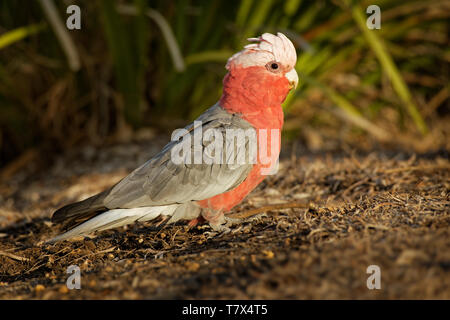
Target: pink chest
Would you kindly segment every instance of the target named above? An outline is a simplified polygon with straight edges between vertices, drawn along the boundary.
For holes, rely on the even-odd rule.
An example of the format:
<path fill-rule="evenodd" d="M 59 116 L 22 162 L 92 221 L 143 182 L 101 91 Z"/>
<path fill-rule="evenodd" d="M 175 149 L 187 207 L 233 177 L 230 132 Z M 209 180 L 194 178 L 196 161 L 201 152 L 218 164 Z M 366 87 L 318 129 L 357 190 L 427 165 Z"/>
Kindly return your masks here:
<path fill-rule="evenodd" d="M 231 190 L 207 199 L 197 202 L 201 207 L 210 209 L 216 211 L 228 211 L 243 200 L 267 175 L 269 170 L 261 170 L 269 168 L 274 165 L 278 158 L 280 150 L 281 130 L 283 123 L 283 113 L 281 105 L 289 91 L 289 85 L 288 81 L 285 77 L 280 75 L 276 76 L 269 74 L 264 67 L 249 67 L 247 68 L 232 68 L 228 74 L 224 77 L 224 92 L 220 100 L 220 105 L 229 112 L 238 114 L 252 125 L 257 131 L 258 138 L 259 138 L 262 129 L 267 131 L 267 138 L 265 142 L 267 154 L 275 154 L 274 158 L 270 157 L 261 163 L 260 154 L 258 150 L 258 162 L 253 167 L 245 180 L 239 185 Z M 274 146 L 271 142 L 271 130 L 278 130 L 279 135 Z M 260 139 L 258 139 L 258 149 L 261 150 Z"/>
<path fill-rule="evenodd" d="M 243 118 L 250 122 L 257 130 L 258 144 L 258 160 L 244 181 L 240 185 L 229 191 L 204 200 L 196 201 L 201 207 L 210 209 L 216 211 L 228 211 L 238 204 L 257 186 L 265 179 L 269 172 L 271 167 L 276 166 L 280 151 L 281 135 L 281 129 L 283 122 L 283 113 L 280 105 L 279 112 L 273 113 L 271 118 L 266 118 L 266 121 L 261 121 L 265 119 L 260 118 L 255 121 L 251 121 L 255 119 L 249 119 Z M 267 131 L 266 139 L 260 139 L 261 129 Z M 277 143 L 272 144 L 272 135 L 273 133 Z M 265 152 L 263 162 L 261 156 L 261 152 Z"/>

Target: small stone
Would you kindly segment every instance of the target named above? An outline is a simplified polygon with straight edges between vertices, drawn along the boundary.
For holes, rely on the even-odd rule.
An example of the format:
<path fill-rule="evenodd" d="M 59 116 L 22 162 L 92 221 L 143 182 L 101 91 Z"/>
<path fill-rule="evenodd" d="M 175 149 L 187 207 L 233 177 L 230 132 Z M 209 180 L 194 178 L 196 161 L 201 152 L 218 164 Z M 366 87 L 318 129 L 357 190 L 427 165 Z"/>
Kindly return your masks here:
<path fill-rule="evenodd" d="M 45 290 L 45 286 L 41 284 L 37 284 L 39 285 L 36 285 L 35 290 L 36 292 L 40 292 Z"/>
<path fill-rule="evenodd" d="M 66 285 L 64 285 L 60 287 L 58 291 L 63 294 L 67 294 L 69 291 L 69 290 Z"/>
<path fill-rule="evenodd" d="M 194 262 L 187 262 L 186 261 L 185 266 L 189 272 L 190 271 L 194 272 L 197 271 L 200 267 L 200 265 L 198 263 Z"/>
<path fill-rule="evenodd" d="M 427 255 L 423 252 L 418 250 L 406 249 L 399 255 L 396 261 L 397 266 L 398 265 L 405 265 L 409 266 L 416 263 L 423 263 L 427 261 L 429 259 Z"/>
<path fill-rule="evenodd" d="M 107 268 L 106 266 L 104 270 L 106 271 L 104 272 L 111 273 L 113 272 L 113 268 L 111 266 L 107 266 Z"/>
<path fill-rule="evenodd" d="M 272 251 L 268 250 L 263 250 L 262 252 L 265 256 L 268 259 L 270 259 L 274 258 L 274 253 Z"/>

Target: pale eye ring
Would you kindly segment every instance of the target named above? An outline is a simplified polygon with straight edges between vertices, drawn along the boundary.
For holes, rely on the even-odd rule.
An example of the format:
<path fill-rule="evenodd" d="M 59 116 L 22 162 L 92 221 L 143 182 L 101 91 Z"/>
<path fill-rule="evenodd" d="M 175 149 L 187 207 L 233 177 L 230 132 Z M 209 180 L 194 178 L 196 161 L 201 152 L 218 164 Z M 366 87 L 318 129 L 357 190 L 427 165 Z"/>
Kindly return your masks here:
<path fill-rule="evenodd" d="M 279 62 L 275 61 L 272 61 L 266 64 L 267 71 L 268 70 L 275 73 L 281 71 L 281 66 Z"/>

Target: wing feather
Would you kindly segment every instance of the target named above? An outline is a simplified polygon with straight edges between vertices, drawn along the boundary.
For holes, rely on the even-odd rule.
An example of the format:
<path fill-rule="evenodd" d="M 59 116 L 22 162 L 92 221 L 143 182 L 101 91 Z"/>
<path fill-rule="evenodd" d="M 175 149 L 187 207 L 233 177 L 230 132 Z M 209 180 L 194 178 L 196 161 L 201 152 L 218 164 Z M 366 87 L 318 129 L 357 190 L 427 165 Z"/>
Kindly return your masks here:
<path fill-rule="evenodd" d="M 253 166 L 252 163 L 236 164 L 236 158 L 239 152 L 245 152 L 248 160 L 249 156 L 248 140 L 245 144 L 235 145 L 234 164 L 221 163 L 203 164 L 175 164 L 171 159 L 171 150 L 181 141 L 172 141 L 164 147 L 162 151 L 115 185 L 105 197 L 103 203 L 108 209 L 142 207 L 166 205 L 206 199 L 225 192 L 234 188 L 244 181 Z M 216 104 L 200 116 L 196 121 L 202 121 L 202 133 L 211 128 L 218 130 L 223 134 L 224 149 L 231 146 L 226 146 L 225 131 L 231 129 L 252 129 L 251 125 L 236 114 L 230 114 Z M 186 127 L 193 142 L 194 123 Z M 194 151 L 192 145 L 191 154 Z M 206 147 L 205 142 L 202 147 Z"/>

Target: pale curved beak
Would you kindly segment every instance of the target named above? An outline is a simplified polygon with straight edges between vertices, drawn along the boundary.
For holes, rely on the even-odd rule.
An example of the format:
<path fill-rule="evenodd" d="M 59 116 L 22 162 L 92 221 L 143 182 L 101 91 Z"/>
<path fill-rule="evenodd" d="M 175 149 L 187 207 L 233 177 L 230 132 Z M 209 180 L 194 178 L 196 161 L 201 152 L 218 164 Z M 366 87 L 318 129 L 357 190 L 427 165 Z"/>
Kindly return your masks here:
<path fill-rule="evenodd" d="M 297 87 L 298 83 L 299 80 L 298 75 L 294 67 L 293 69 L 286 73 L 285 76 L 288 80 L 291 86 L 291 90 L 293 87 L 294 89 Z"/>

